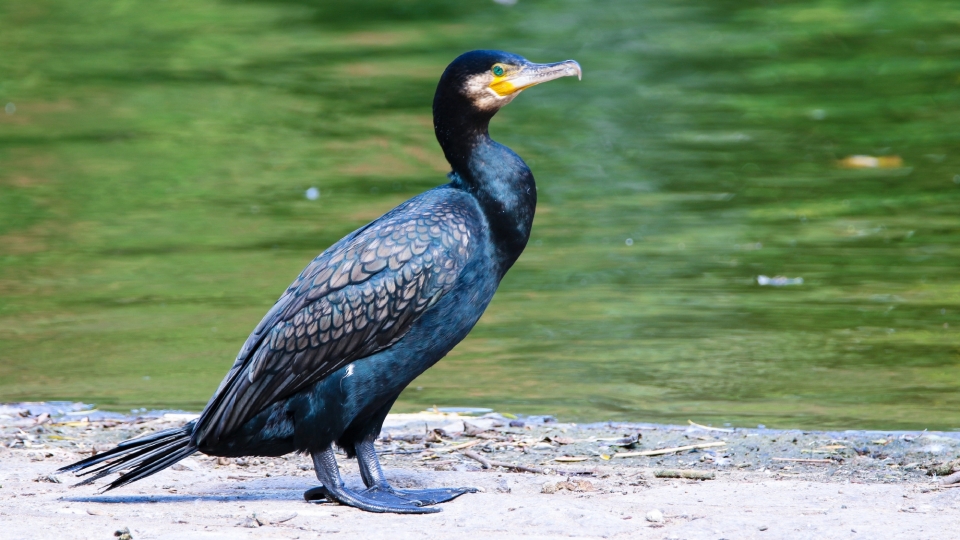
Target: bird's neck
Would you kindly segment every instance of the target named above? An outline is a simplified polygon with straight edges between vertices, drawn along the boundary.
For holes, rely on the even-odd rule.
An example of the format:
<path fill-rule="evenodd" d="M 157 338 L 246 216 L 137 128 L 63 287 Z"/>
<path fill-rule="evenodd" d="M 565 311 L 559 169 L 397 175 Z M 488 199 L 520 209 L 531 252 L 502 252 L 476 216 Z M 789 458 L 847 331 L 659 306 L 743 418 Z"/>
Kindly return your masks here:
<path fill-rule="evenodd" d="M 536 204 L 536 185 L 531 171 L 519 156 L 507 147 L 492 140 L 487 131 L 489 116 L 481 124 L 475 121 L 450 125 L 436 122 L 437 135 L 445 154 L 453 169 L 450 175 L 453 186 L 471 193 L 477 200 L 488 221 L 502 275 L 510 268 L 520 255 L 529 240 Z"/>

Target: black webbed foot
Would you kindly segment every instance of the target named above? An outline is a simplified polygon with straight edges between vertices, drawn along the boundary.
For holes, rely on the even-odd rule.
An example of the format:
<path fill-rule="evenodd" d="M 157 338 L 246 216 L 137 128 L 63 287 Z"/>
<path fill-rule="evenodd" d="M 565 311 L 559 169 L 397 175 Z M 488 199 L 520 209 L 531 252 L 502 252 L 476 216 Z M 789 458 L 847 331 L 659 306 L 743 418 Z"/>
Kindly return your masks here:
<path fill-rule="evenodd" d="M 474 493 L 479 490 L 471 487 L 453 488 L 422 489 L 418 490 L 402 490 L 389 487 L 375 486 L 363 491 L 367 493 L 375 491 L 380 492 L 389 492 L 394 496 L 407 501 L 415 502 L 422 506 L 428 506 L 443 503 L 451 500 L 465 493 Z"/>
<path fill-rule="evenodd" d="M 373 437 L 369 437 L 356 444 L 355 448 L 360 468 L 361 475 L 368 488 L 362 493 L 374 498 L 387 498 L 398 499 L 414 503 L 421 506 L 429 506 L 449 501 L 463 494 L 478 492 L 476 488 L 469 487 L 409 490 L 397 489 L 390 486 L 383 474 L 373 442 Z"/>
<path fill-rule="evenodd" d="M 380 491 L 365 490 L 361 492 L 356 492 L 343 487 L 336 490 L 329 490 L 324 485 L 306 491 L 303 498 L 310 502 L 320 502 L 325 501 L 334 502 L 367 511 L 379 513 L 394 513 L 415 514 L 434 513 L 439 512 L 440 508 L 427 508 L 420 501 L 402 498 L 388 491 L 378 490 Z"/>
<path fill-rule="evenodd" d="M 371 493 L 367 490 L 358 492 L 346 488 L 340 478 L 333 450 L 329 448 L 313 454 L 314 463 L 317 476 L 323 485 L 309 490 L 303 494 L 306 501 L 316 501 L 327 500 L 371 512 L 382 513 L 420 514 L 440 512 L 440 508 L 429 508 L 425 507 L 417 501 L 402 498 L 388 490 L 383 490 Z"/>

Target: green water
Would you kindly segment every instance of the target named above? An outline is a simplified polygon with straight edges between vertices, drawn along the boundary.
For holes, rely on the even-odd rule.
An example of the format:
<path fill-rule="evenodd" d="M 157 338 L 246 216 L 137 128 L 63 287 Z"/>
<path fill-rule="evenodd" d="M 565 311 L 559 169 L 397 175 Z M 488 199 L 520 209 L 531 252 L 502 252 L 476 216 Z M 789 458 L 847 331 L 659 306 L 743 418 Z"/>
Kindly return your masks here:
<path fill-rule="evenodd" d="M 404 393 L 396 408 L 407 412 L 429 406 L 483 406 L 514 413 L 551 413 L 570 420 L 618 419 L 767 426 L 956 429 L 960 421 L 960 4 L 946 1 L 520 1 L 516 3 L 376 0 L 353 2 L 168 0 L 0 1 L 0 108 L 0 168 L 0 400 L 79 399 L 106 407 L 203 407 L 252 327 L 301 268 L 321 249 L 405 199 L 442 182 L 447 168 L 431 131 L 430 105 L 437 78 L 447 62 L 465 49 L 502 48 L 541 62 L 576 58 L 585 68 L 583 82 L 565 79 L 526 92 L 495 119 L 491 133 L 526 159 L 538 177 L 540 202 L 531 243 L 469 339 Z M 902 168 L 840 169 L 836 161 L 853 154 L 902 157 Z M 757 275 L 803 277 L 802 286 L 760 287 Z M 321 190 L 318 201 L 303 197 L 309 186 Z"/>

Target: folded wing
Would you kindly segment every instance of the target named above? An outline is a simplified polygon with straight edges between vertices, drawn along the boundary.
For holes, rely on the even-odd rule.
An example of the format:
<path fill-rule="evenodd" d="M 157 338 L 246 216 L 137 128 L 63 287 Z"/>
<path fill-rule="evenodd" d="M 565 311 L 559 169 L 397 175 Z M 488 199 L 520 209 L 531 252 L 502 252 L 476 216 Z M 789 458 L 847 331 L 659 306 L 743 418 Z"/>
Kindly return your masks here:
<path fill-rule="evenodd" d="M 441 297 L 450 291 L 478 243 L 470 236 L 480 219 L 474 207 L 462 199 L 448 198 L 438 201 L 421 196 L 405 203 L 378 220 L 335 244 L 309 264 L 254 330 L 242 348 L 235 363 L 202 414 L 192 436 L 194 444 L 202 448 L 217 444 L 270 404 L 293 395 L 349 363 L 389 347 L 402 338 L 414 322 Z"/>

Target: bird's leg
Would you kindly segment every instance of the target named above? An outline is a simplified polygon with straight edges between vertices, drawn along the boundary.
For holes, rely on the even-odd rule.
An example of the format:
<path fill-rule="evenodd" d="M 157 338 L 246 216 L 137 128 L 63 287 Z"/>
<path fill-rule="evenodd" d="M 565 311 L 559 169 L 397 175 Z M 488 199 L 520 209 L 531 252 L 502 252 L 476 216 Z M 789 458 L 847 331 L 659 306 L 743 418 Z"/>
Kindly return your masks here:
<path fill-rule="evenodd" d="M 309 490 L 303 495 L 308 501 L 325 499 L 370 512 L 414 514 L 431 513 L 441 511 L 434 508 L 426 508 L 414 501 L 382 493 L 376 497 L 372 497 L 363 492 L 356 492 L 346 488 L 343 483 L 339 473 L 338 467 L 332 447 L 328 447 L 324 450 L 312 454 L 316 474 L 323 486 Z"/>
<path fill-rule="evenodd" d="M 362 478 L 368 489 L 363 492 L 372 498 L 388 497 L 399 498 L 424 506 L 433 505 L 451 500 L 465 493 L 477 492 L 476 488 L 469 487 L 463 488 L 448 488 L 413 490 L 402 490 L 391 487 L 386 480 L 382 471 L 373 441 L 376 436 L 371 436 L 355 445 L 355 449 Z"/>
<path fill-rule="evenodd" d="M 372 439 L 361 442 L 355 445 L 355 450 L 357 457 L 360 472 L 363 482 L 368 488 L 381 487 L 390 487 L 383 473 Z"/>

